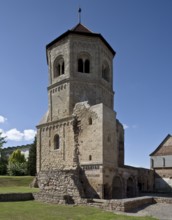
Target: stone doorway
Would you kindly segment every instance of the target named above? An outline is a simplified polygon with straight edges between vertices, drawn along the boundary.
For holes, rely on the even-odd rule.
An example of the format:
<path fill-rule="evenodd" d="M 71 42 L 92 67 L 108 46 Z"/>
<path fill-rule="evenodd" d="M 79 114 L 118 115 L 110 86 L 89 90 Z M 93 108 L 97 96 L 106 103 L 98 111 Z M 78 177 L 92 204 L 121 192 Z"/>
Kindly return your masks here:
<path fill-rule="evenodd" d="M 112 199 L 122 199 L 123 197 L 123 184 L 121 178 L 119 176 L 115 176 L 113 180 L 112 189 Z"/>
<path fill-rule="evenodd" d="M 135 185 L 133 180 L 130 176 L 127 181 L 127 193 L 126 191 L 127 198 L 131 198 L 135 196 Z"/>

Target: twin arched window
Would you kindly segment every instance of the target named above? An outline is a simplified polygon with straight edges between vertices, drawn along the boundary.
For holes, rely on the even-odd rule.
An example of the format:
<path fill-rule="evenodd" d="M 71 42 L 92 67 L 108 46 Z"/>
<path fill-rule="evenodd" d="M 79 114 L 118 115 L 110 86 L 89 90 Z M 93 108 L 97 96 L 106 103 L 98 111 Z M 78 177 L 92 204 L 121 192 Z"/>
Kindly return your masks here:
<path fill-rule="evenodd" d="M 63 57 L 59 56 L 61 57 L 57 57 L 54 62 L 54 78 L 58 77 L 59 76 L 64 74 L 65 72 L 65 65 Z"/>
<path fill-rule="evenodd" d="M 88 54 L 81 54 L 78 59 L 78 72 L 85 73 L 90 73 L 90 59 Z M 64 60 L 62 56 L 60 56 L 56 58 L 54 62 L 54 68 L 53 66 L 54 72 L 54 78 L 55 78 L 59 76 L 64 74 L 65 72 L 65 65 Z M 102 78 L 108 82 L 110 81 L 110 69 L 108 63 L 105 61 L 102 65 Z"/>
<path fill-rule="evenodd" d="M 102 66 L 102 78 L 108 82 L 110 81 L 110 71 L 109 66 L 107 62 L 104 62 Z"/>
<path fill-rule="evenodd" d="M 78 72 L 85 73 L 90 73 L 90 60 L 88 55 L 82 54 L 84 55 L 80 55 L 80 57 L 78 59 Z"/>

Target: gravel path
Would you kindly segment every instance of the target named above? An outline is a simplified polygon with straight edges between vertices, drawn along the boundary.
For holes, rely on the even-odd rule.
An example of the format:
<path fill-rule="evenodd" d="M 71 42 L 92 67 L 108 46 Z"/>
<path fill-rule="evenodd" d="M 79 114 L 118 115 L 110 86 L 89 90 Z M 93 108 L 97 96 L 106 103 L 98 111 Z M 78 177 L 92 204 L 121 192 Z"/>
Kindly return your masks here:
<path fill-rule="evenodd" d="M 155 204 L 149 205 L 148 206 L 140 208 L 140 209 L 133 210 L 132 212 L 126 213 L 127 215 L 140 216 L 151 216 L 156 218 L 160 220 L 172 220 L 172 204 L 168 204 L 159 203 Z"/>

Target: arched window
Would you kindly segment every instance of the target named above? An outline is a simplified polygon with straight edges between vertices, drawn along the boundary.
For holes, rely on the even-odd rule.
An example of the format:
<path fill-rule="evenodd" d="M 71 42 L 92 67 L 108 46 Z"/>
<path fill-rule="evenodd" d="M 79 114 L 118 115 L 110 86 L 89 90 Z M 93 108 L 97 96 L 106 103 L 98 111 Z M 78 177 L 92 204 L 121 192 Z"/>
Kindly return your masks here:
<path fill-rule="evenodd" d="M 78 60 L 78 72 L 85 73 L 90 73 L 90 58 L 89 54 L 82 53 L 84 54 L 80 54 Z"/>
<path fill-rule="evenodd" d="M 64 74 L 64 61 L 62 64 L 62 74 Z"/>
<path fill-rule="evenodd" d="M 54 76 L 53 74 L 54 78 L 55 78 L 65 73 L 65 66 L 64 59 L 60 56 L 61 57 L 57 57 L 54 62 Z"/>
<path fill-rule="evenodd" d="M 93 160 L 92 159 L 92 155 L 89 155 L 89 161 Z"/>
<path fill-rule="evenodd" d="M 54 149 L 59 149 L 60 147 L 60 138 L 58 134 L 57 133 L 54 137 Z"/>
<path fill-rule="evenodd" d="M 82 59 L 78 59 L 78 72 L 83 72 L 83 60 Z"/>
<path fill-rule="evenodd" d="M 87 58 L 85 61 L 85 73 L 89 73 L 90 71 L 90 62 Z"/>
<path fill-rule="evenodd" d="M 109 64 L 108 66 L 107 62 L 104 62 L 102 66 L 102 78 L 108 82 L 110 81 L 110 75 Z"/>
<path fill-rule="evenodd" d="M 163 158 L 163 167 L 165 167 L 165 158 Z"/>

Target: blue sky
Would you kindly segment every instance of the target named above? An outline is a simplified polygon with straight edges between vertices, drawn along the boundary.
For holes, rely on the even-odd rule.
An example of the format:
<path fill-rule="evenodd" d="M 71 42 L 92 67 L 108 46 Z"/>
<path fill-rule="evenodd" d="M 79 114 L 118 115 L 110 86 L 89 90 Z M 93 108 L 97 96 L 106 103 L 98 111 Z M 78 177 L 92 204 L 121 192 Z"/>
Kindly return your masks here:
<path fill-rule="evenodd" d="M 171 115 L 172 109 L 171 99 L 172 91 L 172 0 L 52 0 L 0 0 L 0 57 L 0 92 L 1 96 L 0 113 L 0 129 L 7 137 L 7 144 L 4 146 L 13 146 L 32 143 L 36 129 L 35 127 L 43 115 L 47 111 L 48 101 L 47 97 L 48 71 L 46 60 L 45 46 L 54 39 L 78 23 L 78 7 L 82 7 L 82 23 L 92 31 L 103 35 L 116 52 L 114 63 L 114 82 L 115 100 L 114 108 L 117 113 L 117 118 L 124 124 L 125 130 L 125 164 L 145 167 L 149 167 L 149 155 L 160 143 L 165 138 L 168 133 L 172 134 L 172 119 Z"/>

